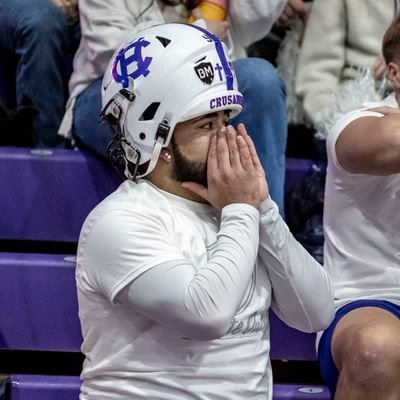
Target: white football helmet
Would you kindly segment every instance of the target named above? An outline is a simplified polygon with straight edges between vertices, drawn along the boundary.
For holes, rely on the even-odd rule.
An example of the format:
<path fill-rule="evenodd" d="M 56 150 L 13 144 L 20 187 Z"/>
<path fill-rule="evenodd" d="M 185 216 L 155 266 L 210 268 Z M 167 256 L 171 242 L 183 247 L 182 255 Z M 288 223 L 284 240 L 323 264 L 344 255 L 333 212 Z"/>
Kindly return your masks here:
<path fill-rule="evenodd" d="M 230 110 L 230 117 L 237 115 L 242 110 L 243 96 L 237 89 L 237 82 L 225 45 L 209 32 L 196 26 L 176 23 L 169 23 L 154 26 L 131 35 L 120 47 L 112 57 L 103 79 L 102 89 L 103 118 L 116 128 L 114 138 L 109 147 L 109 157 L 120 166 L 128 180 L 144 176 L 152 171 L 158 159 L 161 148 L 168 145 L 176 124 L 209 113 L 222 110 Z"/>

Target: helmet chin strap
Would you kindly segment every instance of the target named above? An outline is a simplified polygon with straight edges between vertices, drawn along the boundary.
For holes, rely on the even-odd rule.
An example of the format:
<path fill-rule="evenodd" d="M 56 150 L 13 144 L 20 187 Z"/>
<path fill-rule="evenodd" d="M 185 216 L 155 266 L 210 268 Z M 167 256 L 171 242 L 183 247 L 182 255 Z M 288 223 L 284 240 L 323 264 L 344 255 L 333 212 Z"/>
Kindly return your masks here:
<path fill-rule="evenodd" d="M 155 167 L 159 158 L 160 153 L 162 148 L 164 144 L 164 140 L 160 137 L 158 137 L 154 147 L 152 155 L 150 160 L 149 165 L 146 171 L 146 175 L 150 173 Z"/>
<path fill-rule="evenodd" d="M 167 113 L 158 127 L 156 134 L 156 143 L 155 143 L 149 165 L 146 171 L 146 175 L 152 171 L 156 165 L 158 161 L 161 150 L 169 138 L 170 136 L 170 132 L 171 128 L 169 123 L 172 118 L 172 113 Z"/>

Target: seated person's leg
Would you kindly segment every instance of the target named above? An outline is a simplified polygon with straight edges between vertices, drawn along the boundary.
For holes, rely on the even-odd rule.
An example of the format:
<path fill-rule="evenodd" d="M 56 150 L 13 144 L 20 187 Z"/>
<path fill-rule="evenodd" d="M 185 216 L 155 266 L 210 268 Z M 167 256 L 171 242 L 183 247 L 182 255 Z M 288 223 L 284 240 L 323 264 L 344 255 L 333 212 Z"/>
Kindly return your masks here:
<path fill-rule="evenodd" d="M 95 81 L 77 97 L 74 109 L 73 126 L 73 133 L 78 146 L 82 146 L 91 149 L 99 155 L 105 157 L 107 156 L 107 147 L 112 137 L 112 132 L 107 124 L 102 124 L 100 121 L 100 113 L 102 108 L 101 103 L 101 90 L 102 78 L 100 78 Z"/>
<path fill-rule="evenodd" d="M 380 399 L 385 400 L 400 399 L 400 343 L 398 339 L 400 334 L 400 307 L 386 301 L 362 300 L 348 304 L 340 309 L 331 325 L 324 333 L 320 341 L 318 351 L 318 358 L 323 379 L 335 395 L 335 400 L 351 399 L 356 400 Z"/>
<path fill-rule="evenodd" d="M 33 141 L 35 146 L 46 147 L 53 147 L 59 145 L 64 140 L 56 134 L 64 112 L 68 77 L 67 72 L 67 63 L 70 40 L 68 22 L 62 11 L 55 6 L 50 0 L 2 0 L 1 11 L 1 35 L 3 35 L 0 46 L 12 51 L 18 58 L 16 77 L 16 94 L 17 106 L 31 104 L 40 112 L 33 122 Z"/>
<path fill-rule="evenodd" d="M 238 81 L 239 89 L 244 96 L 244 106 L 242 112 L 232 121 L 233 125 L 243 122 L 254 142 L 267 177 L 271 197 L 278 205 L 281 215 L 284 215 L 284 190 L 285 168 L 285 156 L 287 136 L 287 125 L 285 101 L 286 95 L 285 87 L 276 70 L 269 62 L 263 59 L 251 57 L 235 61 L 234 66 Z"/>

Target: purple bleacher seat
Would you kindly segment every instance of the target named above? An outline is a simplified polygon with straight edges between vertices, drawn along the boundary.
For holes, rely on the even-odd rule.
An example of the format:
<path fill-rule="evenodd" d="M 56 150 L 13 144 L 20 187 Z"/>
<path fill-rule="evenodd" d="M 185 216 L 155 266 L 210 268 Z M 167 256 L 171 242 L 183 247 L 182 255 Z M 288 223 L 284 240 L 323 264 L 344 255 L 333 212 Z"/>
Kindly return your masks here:
<path fill-rule="evenodd" d="M 77 242 L 81 226 L 86 216 L 99 202 L 116 188 L 121 181 L 109 163 L 99 159 L 90 154 L 80 151 L 59 149 L 49 150 L 33 150 L 25 148 L 0 147 L 0 205 L 0 239 L 71 242 Z"/>
<path fill-rule="evenodd" d="M 55 376 L 33 375 L 12 375 L 6 380 L 9 387 L 9 400 L 78 400 L 81 381 L 77 376 Z M 309 399 L 320 400 L 330 400 L 330 395 L 328 390 L 325 386 L 319 385 L 274 384 L 274 389 L 273 400 L 305 400 Z"/>
<path fill-rule="evenodd" d="M 80 384 L 81 384 L 79 377 L 65 376 L 22 375 L 11 375 L 7 381 L 9 386 L 10 400 L 78 400 Z M 323 400 L 330 400 L 330 395 L 328 389 L 322 385 L 306 385 L 284 384 L 274 384 L 274 389 L 273 400 L 304 400 L 308 399 Z"/>
<path fill-rule="evenodd" d="M 305 399 L 313 400 L 311 399 L 320 400 L 330 400 L 331 398 L 329 391 L 327 387 L 322 385 L 306 385 L 284 384 L 274 384 L 273 395 L 273 400 L 307 400 Z"/>
<path fill-rule="evenodd" d="M 287 194 L 297 184 L 301 182 L 304 178 L 312 174 L 316 170 L 326 170 L 326 163 L 321 161 L 305 159 L 287 158 L 286 161 L 285 191 Z"/>
<path fill-rule="evenodd" d="M 114 171 L 109 163 L 83 151 L 79 151 L 59 149 L 41 151 L 24 148 L 2 147 L 0 151 L 0 187 L 4 188 L 0 192 L 0 239 L 66 242 L 77 242 L 81 226 L 86 216 L 97 204 L 120 184 L 121 180 Z M 286 192 L 307 175 L 311 174 L 314 168 L 323 168 L 323 163 L 310 160 L 294 159 L 288 158 L 286 162 L 286 181 L 285 188 Z"/>
<path fill-rule="evenodd" d="M 27 254 L 15 253 L 0 253 L 0 274 L 3 282 L 7 282 L 0 292 L 0 347 L 9 349 L 32 350 L 80 351 L 81 338 L 74 273 L 75 269 L 75 260 L 61 255 Z M 314 334 L 307 334 L 288 327 L 271 312 L 271 358 L 276 359 L 307 360 L 315 360 Z"/>
<path fill-rule="evenodd" d="M 316 360 L 315 339 L 315 334 L 304 333 L 289 327 L 277 318 L 275 314 L 271 311 L 270 315 L 271 329 L 271 358 L 279 360 L 299 360 L 312 361 Z M 324 171 L 326 168 L 326 162 L 306 159 L 286 158 L 286 165 L 285 192 L 288 193 L 299 183 L 305 178 L 316 171 Z"/>
<path fill-rule="evenodd" d="M 2 284 L 0 292 L 0 344 L 2 348 L 18 350 L 63 351 L 79 352 L 82 340 L 78 315 L 78 311 L 75 280 L 75 260 L 61 255 L 26 254 L 0 253 L 0 273 Z"/>
<path fill-rule="evenodd" d="M 295 329 L 289 327 L 284 323 L 271 311 L 270 313 L 271 337 L 271 351 L 270 353 L 271 359 L 280 360 L 295 360 L 312 361 L 316 360 L 315 338 L 315 334 L 301 332 Z"/>
<path fill-rule="evenodd" d="M 32 375 L 11 375 L 8 379 L 7 384 L 9 387 L 9 400 L 78 400 L 81 382 L 78 376 L 54 376 Z"/>

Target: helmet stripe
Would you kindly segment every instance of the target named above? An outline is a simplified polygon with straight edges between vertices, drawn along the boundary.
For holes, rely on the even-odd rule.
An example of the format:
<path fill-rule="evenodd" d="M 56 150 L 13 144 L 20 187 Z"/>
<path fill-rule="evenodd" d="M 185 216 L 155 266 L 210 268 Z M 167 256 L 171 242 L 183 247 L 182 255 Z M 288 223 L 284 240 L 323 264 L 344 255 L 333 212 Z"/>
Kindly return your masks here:
<path fill-rule="evenodd" d="M 194 25 L 189 25 L 198 30 L 202 32 L 210 39 L 215 43 L 216 50 L 219 58 L 221 62 L 227 82 L 227 90 L 234 90 L 234 79 L 232 70 L 230 67 L 223 48 L 222 43 L 216 36 L 204 29 L 198 26 Z"/>

